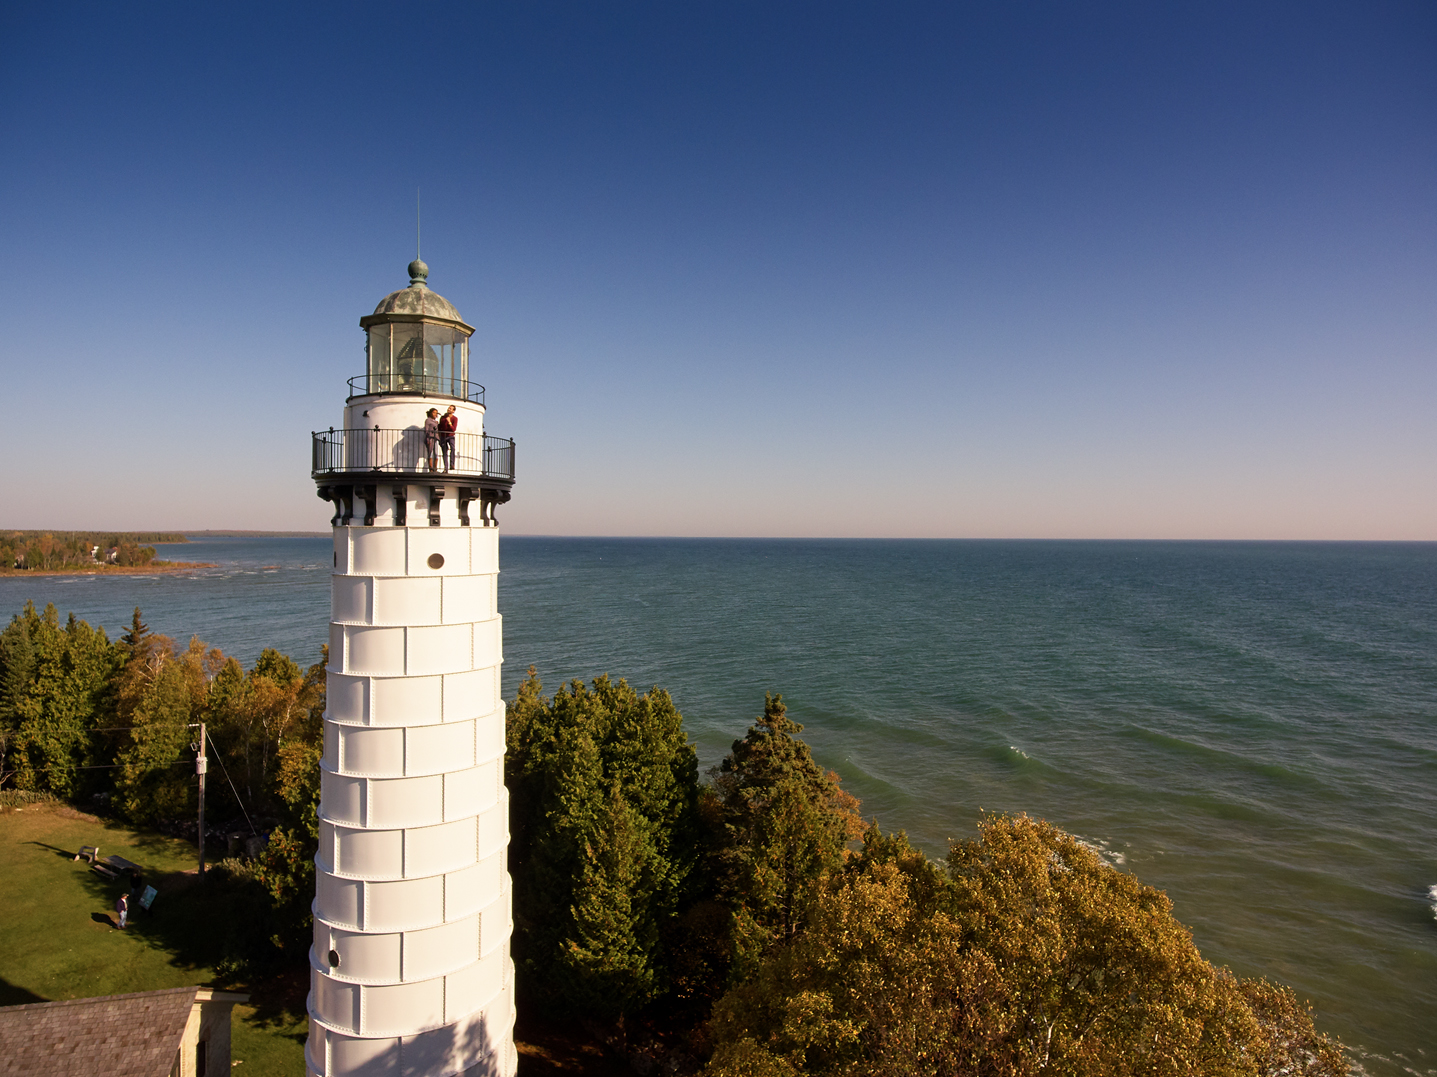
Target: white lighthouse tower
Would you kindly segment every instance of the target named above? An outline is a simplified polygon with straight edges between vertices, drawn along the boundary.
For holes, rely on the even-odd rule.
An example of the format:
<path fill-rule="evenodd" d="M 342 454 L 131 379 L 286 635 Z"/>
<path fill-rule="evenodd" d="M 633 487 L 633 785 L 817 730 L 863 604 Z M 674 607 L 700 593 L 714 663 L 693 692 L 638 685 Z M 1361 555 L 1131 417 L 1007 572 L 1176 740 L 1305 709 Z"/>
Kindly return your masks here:
<path fill-rule="evenodd" d="M 360 323 L 366 334 L 367 371 L 351 380 L 342 426 L 314 434 L 313 472 L 320 496 L 333 503 L 334 566 L 311 972 L 307 1066 L 311 1077 L 447 1077 L 454 1074 L 510 1077 L 515 1071 L 510 879 L 507 871 L 508 801 L 503 781 L 504 707 L 500 694 L 501 620 L 497 612 L 498 534 L 493 508 L 508 499 L 514 478 L 514 442 L 485 435 L 483 387 L 469 380 L 469 327 L 450 303 L 426 287 L 428 268 L 418 259 L 409 265 L 410 286 L 388 296 Z M 450 452 L 426 445 L 425 420 L 431 408 L 444 415 L 452 405 L 459 422 Z"/>

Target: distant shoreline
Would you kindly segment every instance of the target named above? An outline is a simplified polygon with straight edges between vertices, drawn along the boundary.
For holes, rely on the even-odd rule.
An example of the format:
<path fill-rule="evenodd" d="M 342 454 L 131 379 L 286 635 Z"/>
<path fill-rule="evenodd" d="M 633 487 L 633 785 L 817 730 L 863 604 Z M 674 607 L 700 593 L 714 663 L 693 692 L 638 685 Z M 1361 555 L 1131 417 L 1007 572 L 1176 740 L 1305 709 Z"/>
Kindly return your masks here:
<path fill-rule="evenodd" d="M 326 537 L 331 536 L 331 531 L 274 531 L 252 530 L 199 530 L 182 532 L 187 536 L 222 537 Z"/>
<path fill-rule="evenodd" d="M 151 574 L 169 574 L 197 569 L 218 567 L 215 563 L 193 562 L 162 562 L 144 566 L 120 566 L 112 565 L 74 566 L 52 569 L 0 569 L 0 578 L 56 576 L 144 575 Z"/>

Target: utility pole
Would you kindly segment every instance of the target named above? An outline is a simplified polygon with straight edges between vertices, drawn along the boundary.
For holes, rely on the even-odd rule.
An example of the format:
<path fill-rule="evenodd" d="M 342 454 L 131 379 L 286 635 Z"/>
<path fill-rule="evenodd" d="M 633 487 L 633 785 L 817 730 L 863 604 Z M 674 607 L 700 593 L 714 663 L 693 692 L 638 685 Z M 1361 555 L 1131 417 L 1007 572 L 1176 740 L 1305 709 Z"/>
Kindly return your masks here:
<path fill-rule="evenodd" d="M 205 875 L 205 797 L 207 766 L 205 725 L 202 721 L 199 725 L 199 739 L 196 760 L 196 770 L 198 778 L 198 872 L 199 880 L 203 883 Z"/>

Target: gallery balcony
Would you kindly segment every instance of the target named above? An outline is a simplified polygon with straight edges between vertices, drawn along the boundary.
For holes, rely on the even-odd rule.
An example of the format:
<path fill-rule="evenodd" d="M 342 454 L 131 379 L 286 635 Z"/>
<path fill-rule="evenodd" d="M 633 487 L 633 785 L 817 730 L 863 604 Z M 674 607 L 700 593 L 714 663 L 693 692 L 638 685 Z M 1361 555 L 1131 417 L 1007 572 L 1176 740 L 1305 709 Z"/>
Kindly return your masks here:
<path fill-rule="evenodd" d="M 444 471 L 443 447 L 436 445 L 431 456 L 426 449 L 422 428 L 386 429 L 374 428 L 320 430 L 312 435 L 312 475 L 317 481 L 362 482 L 382 478 L 401 477 L 417 481 L 438 479 Z M 487 485 L 512 486 L 515 474 L 515 444 L 513 440 L 483 434 L 461 432 L 454 435 L 454 463 L 446 477 L 451 481 L 469 480 Z"/>

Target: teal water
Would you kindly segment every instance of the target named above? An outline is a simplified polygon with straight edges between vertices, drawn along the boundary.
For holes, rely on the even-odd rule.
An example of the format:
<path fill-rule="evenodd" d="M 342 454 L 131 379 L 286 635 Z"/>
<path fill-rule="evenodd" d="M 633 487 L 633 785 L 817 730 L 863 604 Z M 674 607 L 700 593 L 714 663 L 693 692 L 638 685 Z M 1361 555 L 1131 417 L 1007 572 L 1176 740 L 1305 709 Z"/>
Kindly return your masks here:
<path fill-rule="evenodd" d="M 505 616 L 506 696 L 532 662 L 547 683 L 605 672 L 672 691 L 706 764 L 716 761 L 761 709 L 764 690 L 781 690 L 820 760 L 838 771 L 869 813 L 941 856 L 949 838 L 971 836 L 979 810 L 1026 811 L 1046 818 L 1096 844 L 1116 864 L 1166 891 L 1209 960 L 1288 983 L 1314 1002 L 1319 1026 L 1344 1037 L 1370 1074 L 1437 1072 L 1437 544 L 652 540 L 504 538 L 500 604 Z M 0 610 L 33 598 L 115 629 L 139 602 L 153 628 L 185 639 L 192 632 L 249 662 L 267 644 L 309 663 L 326 635 L 328 539 L 206 539 L 162 554 L 218 563 L 189 577 L 0 580 Z"/>

